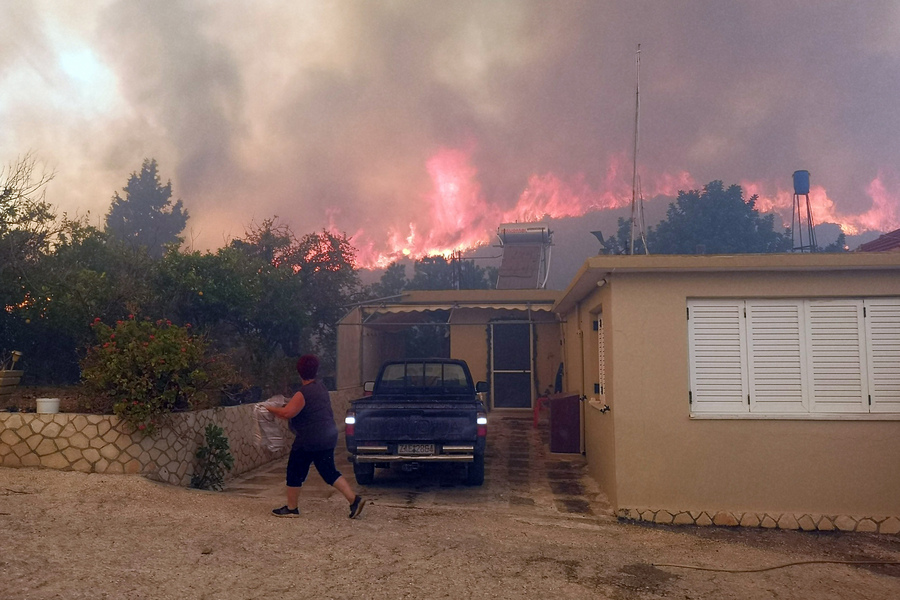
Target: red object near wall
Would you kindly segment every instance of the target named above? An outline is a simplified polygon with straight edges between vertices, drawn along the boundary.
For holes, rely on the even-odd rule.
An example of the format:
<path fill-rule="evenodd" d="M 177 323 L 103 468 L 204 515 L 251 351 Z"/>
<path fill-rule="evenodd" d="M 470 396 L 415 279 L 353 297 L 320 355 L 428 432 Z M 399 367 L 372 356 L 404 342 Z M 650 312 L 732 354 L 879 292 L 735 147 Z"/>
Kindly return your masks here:
<path fill-rule="evenodd" d="M 581 400 L 578 395 L 566 394 L 558 394 L 550 396 L 550 451 L 556 453 L 581 453 L 581 426 L 580 422 L 581 412 Z"/>

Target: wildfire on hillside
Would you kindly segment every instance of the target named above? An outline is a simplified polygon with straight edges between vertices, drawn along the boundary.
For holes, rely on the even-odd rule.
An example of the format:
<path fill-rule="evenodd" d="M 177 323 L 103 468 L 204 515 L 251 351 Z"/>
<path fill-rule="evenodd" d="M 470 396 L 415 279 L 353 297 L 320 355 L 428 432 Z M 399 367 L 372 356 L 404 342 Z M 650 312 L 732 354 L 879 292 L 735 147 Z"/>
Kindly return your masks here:
<path fill-rule="evenodd" d="M 364 268 L 382 268 L 399 259 L 441 255 L 447 257 L 458 251 L 467 251 L 493 243 L 497 224 L 580 217 L 588 213 L 627 207 L 631 203 L 632 191 L 630 161 L 622 154 L 609 162 L 601 185 L 591 186 L 582 175 L 564 179 L 553 173 L 532 174 L 512 208 L 507 208 L 486 198 L 479 183 L 478 172 L 468 152 L 456 149 L 441 149 L 426 164 L 432 187 L 421 203 L 422 210 L 409 218 L 405 225 L 389 228 L 380 238 L 368 231 L 360 230 L 349 236 L 358 251 L 357 264 Z M 900 227 L 900 195 L 890 192 L 884 175 L 879 174 L 866 189 L 872 206 L 860 215 L 840 212 L 824 187 L 813 185 L 810 190 L 810 199 L 815 223 L 837 223 L 845 234 L 853 235 L 870 230 L 884 230 Z M 756 208 L 764 213 L 775 212 L 786 226 L 790 225 L 793 203 L 793 191 L 768 182 L 741 181 L 745 199 L 757 194 Z M 672 173 L 643 174 L 641 185 L 643 198 L 665 197 L 674 199 L 680 190 L 697 189 L 702 185 L 687 171 Z"/>

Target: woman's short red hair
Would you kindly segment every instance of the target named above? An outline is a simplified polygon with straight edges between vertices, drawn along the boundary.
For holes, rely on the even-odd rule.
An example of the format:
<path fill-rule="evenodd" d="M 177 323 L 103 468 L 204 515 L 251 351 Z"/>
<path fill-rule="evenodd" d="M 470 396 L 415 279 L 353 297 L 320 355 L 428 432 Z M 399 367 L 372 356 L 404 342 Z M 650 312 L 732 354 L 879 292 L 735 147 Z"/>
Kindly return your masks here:
<path fill-rule="evenodd" d="M 319 359 L 314 355 L 308 354 L 300 357 L 296 366 L 298 373 L 302 379 L 307 380 L 315 379 L 319 366 Z"/>

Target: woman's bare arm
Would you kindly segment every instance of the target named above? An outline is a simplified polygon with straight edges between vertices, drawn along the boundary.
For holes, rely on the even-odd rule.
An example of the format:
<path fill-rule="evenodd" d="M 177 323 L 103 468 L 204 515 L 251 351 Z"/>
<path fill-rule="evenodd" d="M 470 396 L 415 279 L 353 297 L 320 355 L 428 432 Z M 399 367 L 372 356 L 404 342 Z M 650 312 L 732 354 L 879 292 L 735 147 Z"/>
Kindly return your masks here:
<path fill-rule="evenodd" d="M 265 405 L 265 408 L 277 416 L 285 419 L 289 419 L 297 415 L 305 406 L 305 399 L 302 393 L 298 391 L 284 407 L 280 407 Z"/>

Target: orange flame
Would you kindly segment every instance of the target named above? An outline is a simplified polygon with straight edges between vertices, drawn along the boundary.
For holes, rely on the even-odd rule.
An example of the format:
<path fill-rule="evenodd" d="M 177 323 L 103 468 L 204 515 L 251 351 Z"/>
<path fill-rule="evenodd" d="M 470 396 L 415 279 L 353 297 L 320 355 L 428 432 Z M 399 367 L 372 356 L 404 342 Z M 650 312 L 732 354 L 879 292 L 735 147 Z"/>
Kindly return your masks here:
<path fill-rule="evenodd" d="M 853 214 L 839 210 L 823 186 L 811 185 L 809 197 L 815 223 L 837 223 L 845 234 L 853 235 L 872 230 L 892 230 L 900 227 L 900 195 L 888 191 L 888 186 L 885 182 L 886 176 L 881 171 L 869 185 L 866 191 L 872 203 L 870 208 L 863 213 Z M 780 216 L 786 226 L 790 224 L 794 203 L 793 189 L 776 188 L 775 192 L 768 192 L 771 186 L 756 182 L 741 182 L 746 199 L 755 194 L 759 196 L 755 207 L 762 212 L 774 212 Z M 802 212 L 805 218 L 805 205 Z"/>
<path fill-rule="evenodd" d="M 428 160 L 426 166 L 433 186 L 423 199 L 423 210 L 404 225 L 390 228 L 380 241 L 361 229 L 349 237 L 358 251 L 357 263 L 364 268 L 383 268 L 398 259 L 442 255 L 446 257 L 457 251 L 470 250 L 490 243 L 498 224 L 576 217 L 592 212 L 627 207 L 631 201 L 631 172 L 625 153 L 611 157 L 602 183 L 593 188 L 581 174 L 565 180 L 553 173 L 531 175 L 513 208 L 504 209 L 485 198 L 469 152 L 457 149 L 442 149 Z M 887 185 L 880 172 L 867 189 L 873 205 L 867 212 L 855 215 L 840 211 L 822 186 L 813 186 L 810 191 L 810 201 L 816 223 L 837 222 L 846 234 L 875 229 L 900 227 L 900 196 L 887 190 L 900 189 L 900 185 Z M 793 191 L 761 182 L 740 182 L 747 198 L 758 194 L 756 207 L 762 212 L 776 212 L 788 225 L 793 204 Z M 644 177 L 643 194 L 645 198 L 666 197 L 675 198 L 679 191 L 700 188 L 689 172 L 683 171 Z"/>

